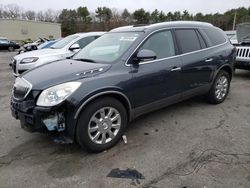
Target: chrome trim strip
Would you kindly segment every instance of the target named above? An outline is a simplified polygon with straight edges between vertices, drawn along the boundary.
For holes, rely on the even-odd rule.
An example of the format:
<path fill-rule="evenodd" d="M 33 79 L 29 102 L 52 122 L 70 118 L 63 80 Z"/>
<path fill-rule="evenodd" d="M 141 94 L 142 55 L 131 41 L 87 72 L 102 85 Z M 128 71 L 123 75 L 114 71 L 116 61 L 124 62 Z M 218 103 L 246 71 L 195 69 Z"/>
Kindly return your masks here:
<path fill-rule="evenodd" d="M 181 67 L 175 67 L 177 68 L 173 68 L 172 67 L 171 72 L 177 71 L 180 71 L 181 69 Z"/>
<path fill-rule="evenodd" d="M 195 51 L 182 54 L 173 56 L 160 59 L 158 59 L 150 61 L 139 63 L 141 65 L 151 63 L 157 62 L 159 61 L 171 59 L 176 57 L 180 57 L 191 54 L 215 48 L 221 46 L 226 45 L 224 44 L 228 43 L 228 41 L 225 37 L 225 42 L 218 45 L 217 45 L 203 49 L 202 49 Z M 132 66 L 132 64 L 128 64 L 129 59 L 130 59 L 135 52 L 141 45 L 144 41 L 150 37 L 150 36 L 159 31 L 165 30 L 178 29 L 203 29 L 199 27 L 172 27 L 170 28 L 165 28 L 159 29 L 150 33 L 148 36 L 143 39 L 133 52 L 126 61 L 125 64 L 125 66 Z"/>
<path fill-rule="evenodd" d="M 89 98 L 83 103 L 81 105 L 78 109 L 74 117 L 74 119 L 78 119 L 77 118 L 79 115 L 84 106 L 89 102 L 95 98 L 102 95 L 107 94 L 118 94 L 124 97 L 126 100 L 129 106 L 129 111 L 130 109 L 129 114 L 131 110 L 131 104 L 127 96 L 124 94 L 118 91 L 103 91 L 105 92 L 98 93 L 94 95 Z"/>

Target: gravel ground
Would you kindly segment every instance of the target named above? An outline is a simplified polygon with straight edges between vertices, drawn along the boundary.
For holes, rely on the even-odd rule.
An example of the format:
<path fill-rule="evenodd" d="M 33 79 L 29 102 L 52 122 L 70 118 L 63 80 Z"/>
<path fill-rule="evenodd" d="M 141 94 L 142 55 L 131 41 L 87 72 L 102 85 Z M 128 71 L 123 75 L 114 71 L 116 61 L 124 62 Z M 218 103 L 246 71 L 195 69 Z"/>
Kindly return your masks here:
<path fill-rule="evenodd" d="M 14 81 L 9 64 L 10 59 L 16 53 L 0 52 L 0 182 L 0 187 L 51 187 L 112 188 L 137 187 L 158 188 L 250 188 L 250 71 L 237 71 L 231 85 L 231 91 L 226 101 L 219 105 L 211 105 L 206 103 L 202 97 L 195 98 L 169 107 L 141 117 L 133 122 L 126 133 L 128 143 L 121 142 L 109 151 L 97 154 L 90 154 L 82 151 L 78 145 L 59 145 L 54 143 L 47 136 L 36 133 L 28 133 L 21 129 L 18 121 L 11 117 L 9 106 L 10 91 Z M 106 177 L 114 169 L 123 170 L 125 178 Z"/>

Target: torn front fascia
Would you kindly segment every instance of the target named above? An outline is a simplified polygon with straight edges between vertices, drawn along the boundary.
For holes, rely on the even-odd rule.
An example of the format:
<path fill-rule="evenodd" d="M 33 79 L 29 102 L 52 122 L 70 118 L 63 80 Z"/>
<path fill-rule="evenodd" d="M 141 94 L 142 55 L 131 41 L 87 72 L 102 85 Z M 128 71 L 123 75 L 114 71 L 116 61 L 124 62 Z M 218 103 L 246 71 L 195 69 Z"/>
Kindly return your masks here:
<path fill-rule="evenodd" d="M 61 132 L 65 130 L 66 126 L 65 120 L 65 116 L 64 116 L 63 112 L 56 112 L 52 115 L 50 115 L 45 118 L 42 119 L 43 123 L 44 123 L 48 130 L 49 131 L 56 131 Z"/>

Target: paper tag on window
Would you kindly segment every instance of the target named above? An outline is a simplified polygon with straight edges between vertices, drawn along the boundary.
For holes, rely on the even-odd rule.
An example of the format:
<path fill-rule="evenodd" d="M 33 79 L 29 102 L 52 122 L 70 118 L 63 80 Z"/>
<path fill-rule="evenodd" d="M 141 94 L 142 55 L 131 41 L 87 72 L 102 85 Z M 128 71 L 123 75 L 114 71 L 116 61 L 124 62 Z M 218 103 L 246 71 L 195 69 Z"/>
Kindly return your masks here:
<path fill-rule="evenodd" d="M 122 37 L 121 36 L 120 41 L 135 41 L 137 37 Z"/>

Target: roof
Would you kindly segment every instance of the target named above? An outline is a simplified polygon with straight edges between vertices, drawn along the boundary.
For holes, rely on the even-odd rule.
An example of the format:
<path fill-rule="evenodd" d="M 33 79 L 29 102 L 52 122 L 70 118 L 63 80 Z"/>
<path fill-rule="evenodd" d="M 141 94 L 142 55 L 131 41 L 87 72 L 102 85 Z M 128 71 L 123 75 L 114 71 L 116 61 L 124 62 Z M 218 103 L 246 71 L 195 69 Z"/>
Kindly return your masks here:
<path fill-rule="evenodd" d="M 99 35 L 100 36 L 106 33 L 107 32 L 84 32 L 82 33 L 76 33 L 73 35 L 84 36 L 94 36 Z"/>
<path fill-rule="evenodd" d="M 152 24 L 138 25 L 125 26 L 121 27 L 111 30 L 111 32 L 115 32 L 130 31 L 144 31 L 150 29 L 158 29 L 165 28 L 182 27 L 209 27 L 213 26 L 212 24 L 204 22 L 192 21 L 172 21 L 168 22 L 164 22 Z"/>

